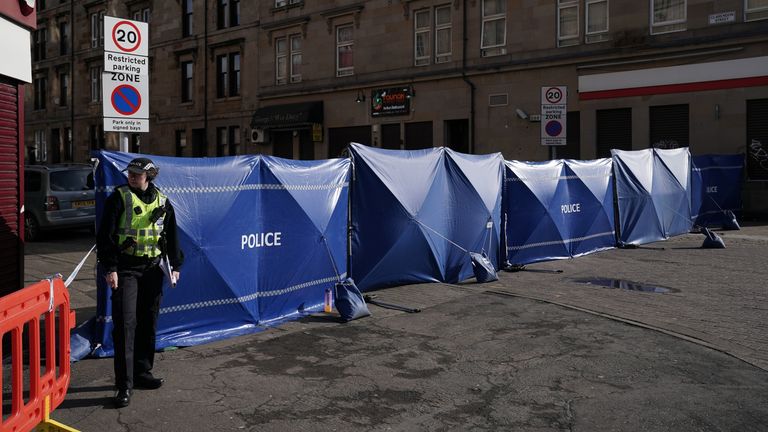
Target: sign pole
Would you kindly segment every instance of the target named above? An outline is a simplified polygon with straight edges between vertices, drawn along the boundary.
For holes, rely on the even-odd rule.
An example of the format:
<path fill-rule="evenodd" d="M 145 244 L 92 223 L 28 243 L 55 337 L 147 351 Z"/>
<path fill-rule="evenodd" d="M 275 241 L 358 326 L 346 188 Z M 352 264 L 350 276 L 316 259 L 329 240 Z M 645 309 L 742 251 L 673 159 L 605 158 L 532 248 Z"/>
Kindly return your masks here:
<path fill-rule="evenodd" d="M 120 132 L 119 135 L 120 152 L 128 152 L 129 150 L 129 139 L 128 134 L 124 132 Z"/>

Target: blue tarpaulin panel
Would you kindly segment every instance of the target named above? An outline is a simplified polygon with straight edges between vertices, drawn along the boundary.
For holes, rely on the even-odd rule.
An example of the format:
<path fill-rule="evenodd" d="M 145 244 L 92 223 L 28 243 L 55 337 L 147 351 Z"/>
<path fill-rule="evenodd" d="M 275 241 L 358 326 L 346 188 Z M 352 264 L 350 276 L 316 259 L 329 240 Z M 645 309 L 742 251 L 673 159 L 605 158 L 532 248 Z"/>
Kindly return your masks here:
<path fill-rule="evenodd" d="M 519 265 L 548 260 L 571 258 L 615 247 L 614 206 L 612 182 L 612 159 L 601 159 L 592 161 L 558 160 L 543 162 L 507 161 L 504 197 L 505 230 L 508 262 Z"/>
<path fill-rule="evenodd" d="M 719 227 L 730 222 L 727 211 L 738 213 L 742 208 L 741 187 L 744 165 L 744 155 L 735 155 L 704 155 L 692 157 L 692 211 L 695 224 L 700 226 Z"/>
<path fill-rule="evenodd" d="M 322 309 L 325 289 L 346 277 L 347 219 L 349 160 L 299 161 L 262 156 L 243 156 L 219 158 L 178 158 L 150 156 L 161 169 L 155 184 L 168 196 L 176 212 L 181 247 L 186 257 L 177 288 L 165 287 L 158 325 L 157 348 L 194 345 L 256 331 L 264 325 Z M 89 341 L 95 356 L 107 356 L 113 353 L 110 292 L 99 269 L 97 317 L 77 330 L 72 342 Z M 100 217 L 105 198 L 127 180 L 121 171 L 136 154 L 99 151 L 96 171 L 97 213 Z"/>
<path fill-rule="evenodd" d="M 442 148 L 408 151 L 376 149 L 353 143 L 351 147 L 354 169 L 352 192 L 352 250 L 350 271 L 359 288 L 365 290 L 392 285 L 423 282 L 442 282 L 455 283 L 472 277 L 473 273 L 469 252 L 486 252 L 497 270 L 503 165 L 503 159 L 500 153 L 488 155 L 469 155 Z"/>
<path fill-rule="evenodd" d="M 619 241 L 623 244 L 643 244 L 667 239 L 672 236 L 688 233 L 692 229 L 691 210 L 690 153 L 687 147 L 677 149 L 649 149 L 633 151 L 612 150 L 618 203 L 619 229 Z"/>

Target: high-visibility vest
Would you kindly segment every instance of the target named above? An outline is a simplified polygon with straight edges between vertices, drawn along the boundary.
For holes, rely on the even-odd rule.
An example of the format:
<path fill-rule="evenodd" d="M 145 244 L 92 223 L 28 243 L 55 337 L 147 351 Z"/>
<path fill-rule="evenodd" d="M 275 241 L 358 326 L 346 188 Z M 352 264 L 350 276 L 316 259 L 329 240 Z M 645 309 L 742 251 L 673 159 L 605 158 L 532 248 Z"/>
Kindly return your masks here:
<path fill-rule="evenodd" d="M 124 253 L 139 256 L 153 258 L 161 255 L 161 251 L 158 245 L 164 225 L 164 215 L 159 217 L 154 223 L 150 220 L 155 209 L 164 207 L 168 198 L 158 190 L 155 199 L 149 204 L 145 203 L 136 195 L 130 189 L 126 184 L 117 188 L 122 197 L 125 210 L 120 218 L 118 230 L 118 244 L 121 248 L 129 237 L 135 240 L 135 246 L 122 251 Z"/>

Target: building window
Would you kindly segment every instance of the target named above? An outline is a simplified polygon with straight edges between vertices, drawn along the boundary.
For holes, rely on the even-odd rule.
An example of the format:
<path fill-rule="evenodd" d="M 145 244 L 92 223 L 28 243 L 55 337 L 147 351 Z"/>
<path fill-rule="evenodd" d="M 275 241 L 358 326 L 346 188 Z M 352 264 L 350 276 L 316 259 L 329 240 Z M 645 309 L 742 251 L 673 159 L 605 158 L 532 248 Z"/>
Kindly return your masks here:
<path fill-rule="evenodd" d="M 59 22 L 59 47 L 60 55 L 67 55 L 69 48 L 69 26 L 67 22 L 61 21 L 63 22 Z"/>
<path fill-rule="evenodd" d="M 228 136 L 228 132 L 227 127 L 217 127 L 217 132 L 216 136 L 217 136 L 216 156 L 220 157 L 225 156 L 228 149 L 228 142 L 227 140 Z"/>
<path fill-rule="evenodd" d="M 353 52 L 354 50 L 353 26 L 350 24 L 337 27 L 336 36 L 336 64 L 337 76 L 344 76 L 354 74 Z"/>
<path fill-rule="evenodd" d="M 216 64 L 217 70 L 217 97 L 222 98 L 226 97 L 227 93 L 227 87 L 229 70 L 228 63 L 228 57 L 226 54 L 217 56 L 217 60 Z"/>
<path fill-rule="evenodd" d="M 759 20 L 768 18 L 768 0 L 745 0 L 745 4 L 744 8 L 745 12 L 745 21 Z"/>
<path fill-rule="evenodd" d="M 45 9 L 46 8 L 46 4 L 45 0 L 36 0 L 36 9 L 39 11 L 41 11 Z"/>
<path fill-rule="evenodd" d="M 506 53 L 505 45 L 506 43 L 506 0 L 482 0 L 482 23 L 481 52 L 482 56 L 490 56 L 504 54 Z"/>
<path fill-rule="evenodd" d="M 181 102 L 188 102 L 192 101 L 194 88 L 193 87 L 194 84 L 193 79 L 193 67 L 194 65 L 192 61 L 186 61 L 181 63 Z"/>
<path fill-rule="evenodd" d="M 33 150 L 36 162 L 43 162 L 47 161 L 47 149 L 46 134 L 45 130 L 35 130 L 35 142 Z"/>
<path fill-rule="evenodd" d="M 598 42 L 608 40 L 610 37 L 608 33 L 609 27 L 609 9 L 608 0 L 586 0 L 585 16 L 586 25 L 585 38 L 587 43 Z"/>
<path fill-rule="evenodd" d="M 234 156 L 240 154 L 240 130 L 239 126 L 229 126 L 229 135 L 228 139 L 229 145 L 229 155 Z"/>
<path fill-rule="evenodd" d="M 240 53 L 230 53 L 217 56 L 217 97 L 221 98 L 238 96 L 240 89 L 240 73 L 241 69 L 240 60 Z"/>
<path fill-rule="evenodd" d="M 42 27 L 34 31 L 33 36 L 33 61 L 37 61 L 44 60 L 46 57 L 47 31 L 46 27 Z"/>
<path fill-rule="evenodd" d="M 99 47 L 104 45 L 104 11 L 98 11 L 90 14 L 91 30 L 91 47 L 94 48 Z"/>
<path fill-rule="evenodd" d="M 686 0 L 651 0 L 651 33 L 656 34 L 684 30 L 686 29 L 687 9 L 687 4 Z"/>
<path fill-rule="evenodd" d="M 304 1 L 302 0 L 275 0 L 274 6 L 275 8 L 284 7 L 289 5 L 300 4 Z"/>
<path fill-rule="evenodd" d="M 100 149 L 104 147 L 104 143 L 103 124 L 93 124 L 89 126 L 89 132 L 90 150 L 96 150 Z"/>
<path fill-rule="evenodd" d="M 288 75 L 290 73 L 290 82 L 294 83 L 302 80 L 301 70 L 302 60 L 302 36 L 297 34 L 287 37 L 283 37 L 275 39 L 276 85 L 286 84 Z M 288 60 L 290 57 L 290 71 Z"/>
<path fill-rule="evenodd" d="M 91 102 L 99 102 L 102 100 L 101 83 L 103 69 L 102 65 L 97 67 L 91 67 L 89 71 L 90 77 L 90 98 Z"/>
<path fill-rule="evenodd" d="M 47 77 L 39 77 L 34 79 L 34 110 L 43 110 L 46 108 L 47 92 Z"/>
<path fill-rule="evenodd" d="M 193 31 L 193 0 L 182 0 L 182 37 L 187 37 L 192 35 Z"/>
<path fill-rule="evenodd" d="M 69 84 L 69 73 L 61 73 L 59 76 L 59 98 L 58 105 L 63 107 L 67 106 L 68 102 Z"/>
<path fill-rule="evenodd" d="M 579 43 L 579 0 L 558 0 L 558 47 L 574 45 Z"/>
<path fill-rule="evenodd" d="M 302 64 L 302 39 L 301 35 L 290 35 L 291 57 L 291 70 L 290 74 L 292 83 L 301 82 L 302 78 L 301 68 Z"/>
<path fill-rule="evenodd" d="M 435 63 L 447 62 L 451 60 L 452 46 L 451 42 L 452 37 L 451 20 L 451 8 L 450 5 L 435 7 Z"/>
<path fill-rule="evenodd" d="M 140 9 L 133 12 L 132 16 L 134 21 L 140 21 L 148 23 L 150 22 L 150 9 L 148 8 L 142 8 L 144 9 Z"/>
<path fill-rule="evenodd" d="M 217 28 L 221 29 L 240 25 L 240 0 L 217 0 Z"/>
<path fill-rule="evenodd" d="M 184 150 L 187 146 L 186 135 L 186 130 L 176 130 L 175 136 L 176 138 L 176 157 L 180 157 L 184 156 Z"/>
<path fill-rule="evenodd" d="M 275 39 L 276 71 L 276 85 L 287 84 L 287 69 L 288 49 L 287 38 L 283 37 Z"/>
<path fill-rule="evenodd" d="M 65 159 L 68 161 L 74 161 L 74 150 L 72 132 L 72 128 L 64 128 L 64 134 L 63 138 L 64 138 Z"/>
<path fill-rule="evenodd" d="M 414 11 L 414 65 L 419 66 L 428 65 L 430 61 L 430 11 L 429 9 Z"/>

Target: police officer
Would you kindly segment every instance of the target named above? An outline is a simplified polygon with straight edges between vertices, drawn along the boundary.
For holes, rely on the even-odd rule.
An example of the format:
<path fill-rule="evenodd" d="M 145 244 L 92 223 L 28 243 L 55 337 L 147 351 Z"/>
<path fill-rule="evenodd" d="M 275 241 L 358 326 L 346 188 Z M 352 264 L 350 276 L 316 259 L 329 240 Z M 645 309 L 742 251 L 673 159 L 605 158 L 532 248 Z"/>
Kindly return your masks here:
<path fill-rule="evenodd" d="M 113 338 L 115 351 L 114 367 L 117 392 L 114 404 L 119 408 L 129 406 L 133 388 L 156 389 L 162 386 L 163 379 L 154 377 L 151 372 L 154 358 L 157 320 L 162 292 L 164 274 L 159 264 L 162 256 L 166 253 L 174 276 L 177 280 L 183 257 L 178 245 L 175 214 L 169 200 L 151 181 L 160 173 L 158 168 L 149 158 L 135 158 L 127 166 L 128 184 L 119 186 L 106 200 L 97 238 L 98 258 L 106 273 L 106 280 L 112 291 Z"/>

